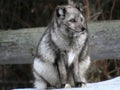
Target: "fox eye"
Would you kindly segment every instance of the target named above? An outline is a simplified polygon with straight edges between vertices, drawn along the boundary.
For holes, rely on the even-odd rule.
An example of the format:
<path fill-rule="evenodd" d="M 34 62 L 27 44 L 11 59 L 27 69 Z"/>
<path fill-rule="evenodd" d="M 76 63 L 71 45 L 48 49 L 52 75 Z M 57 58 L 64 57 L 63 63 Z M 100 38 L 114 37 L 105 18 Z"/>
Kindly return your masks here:
<path fill-rule="evenodd" d="M 81 18 L 81 22 L 83 22 L 83 18 Z"/>
<path fill-rule="evenodd" d="M 70 22 L 76 22 L 76 20 L 75 19 L 71 19 Z"/>

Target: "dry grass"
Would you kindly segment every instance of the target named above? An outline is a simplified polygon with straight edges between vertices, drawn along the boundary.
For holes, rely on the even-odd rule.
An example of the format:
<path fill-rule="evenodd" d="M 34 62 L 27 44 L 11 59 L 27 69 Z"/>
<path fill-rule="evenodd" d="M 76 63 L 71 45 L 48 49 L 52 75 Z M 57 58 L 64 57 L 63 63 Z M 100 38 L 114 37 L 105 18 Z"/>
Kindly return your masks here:
<path fill-rule="evenodd" d="M 90 69 L 88 71 L 90 72 L 87 73 L 88 77 L 87 77 L 89 82 L 97 82 L 110 79 L 120 75 L 120 60 L 94 60 L 91 64 Z"/>

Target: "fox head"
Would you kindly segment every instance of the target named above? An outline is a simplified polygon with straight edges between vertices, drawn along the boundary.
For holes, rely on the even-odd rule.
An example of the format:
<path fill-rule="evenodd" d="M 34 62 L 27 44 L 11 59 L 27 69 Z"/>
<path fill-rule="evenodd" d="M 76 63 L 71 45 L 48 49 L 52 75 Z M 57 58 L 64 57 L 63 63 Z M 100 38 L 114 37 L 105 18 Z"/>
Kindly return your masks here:
<path fill-rule="evenodd" d="M 56 20 L 59 26 L 62 27 L 67 28 L 65 29 L 70 30 L 74 32 L 76 31 L 77 32 L 82 32 L 86 30 L 87 30 L 86 22 L 84 14 L 83 8 L 81 4 L 80 5 L 76 5 L 72 4 L 74 5 L 59 6 L 57 7 L 55 12 Z"/>

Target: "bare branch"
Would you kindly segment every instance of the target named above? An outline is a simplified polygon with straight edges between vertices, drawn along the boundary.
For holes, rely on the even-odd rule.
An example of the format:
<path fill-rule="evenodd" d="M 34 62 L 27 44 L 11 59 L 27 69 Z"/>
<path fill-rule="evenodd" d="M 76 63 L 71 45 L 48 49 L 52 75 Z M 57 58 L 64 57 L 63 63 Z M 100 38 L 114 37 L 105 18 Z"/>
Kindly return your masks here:
<path fill-rule="evenodd" d="M 68 0 L 68 4 L 74 4 L 73 0 Z"/>
<path fill-rule="evenodd" d="M 116 0 L 114 0 L 113 3 L 110 13 L 110 21 L 112 19 L 112 15 L 116 2 Z"/>

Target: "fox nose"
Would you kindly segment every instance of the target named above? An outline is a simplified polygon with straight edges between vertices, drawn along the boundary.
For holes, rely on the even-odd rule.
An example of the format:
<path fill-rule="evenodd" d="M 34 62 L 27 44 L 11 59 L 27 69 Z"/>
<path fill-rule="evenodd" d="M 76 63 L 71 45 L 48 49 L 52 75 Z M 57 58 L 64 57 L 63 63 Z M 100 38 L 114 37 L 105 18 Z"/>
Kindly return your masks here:
<path fill-rule="evenodd" d="M 82 31 L 86 30 L 86 28 L 82 26 L 81 28 L 81 32 Z"/>

